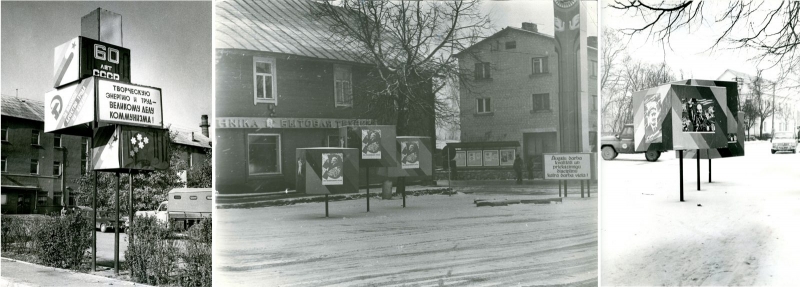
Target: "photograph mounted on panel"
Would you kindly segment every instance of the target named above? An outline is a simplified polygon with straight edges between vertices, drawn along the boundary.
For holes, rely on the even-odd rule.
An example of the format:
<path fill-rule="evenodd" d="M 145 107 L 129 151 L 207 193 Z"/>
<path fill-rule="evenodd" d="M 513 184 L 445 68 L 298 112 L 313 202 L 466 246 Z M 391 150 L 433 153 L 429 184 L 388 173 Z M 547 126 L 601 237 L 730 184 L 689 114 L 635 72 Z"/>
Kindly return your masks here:
<path fill-rule="evenodd" d="M 381 129 L 363 129 L 362 132 L 362 149 L 361 147 L 362 155 L 362 159 L 381 159 Z"/>
<path fill-rule="evenodd" d="M 713 133 L 716 129 L 715 119 L 714 117 L 715 113 L 714 108 L 716 102 L 712 99 L 680 98 L 683 109 L 681 119 L 683 132 Z"/>
<path fill-rule="evenodd" d="M 665 117 L 664 113 L 668 111 L 669 109 L 665 107 L 664 103 L 665 93 L 658 93 L 652 94 L 646 96 L 644 104 L 645 112 L 645 143 L 662 143 L 662 122 Z"/>
<path fill-rule="evenodd" d="M 507 149 L 509 150 L 500 150 L 500 165 L 503 166 L 513 166 L 513 165 L 515 158 L 515 150 L 511 149 Z"/>
<path fill-rule="evenodd" d="M 322 166 L 322 185 L 343 185 L 343 153 L 323 153 L 322 156 L 323 165 Z"/>
<path fill-rule="evenodd" d="M 406 140 L 400 142 L 401 146 L 401 165 L 403 169 L 410 169 L 419 168 L 419 141 L 415 140 Z"/>

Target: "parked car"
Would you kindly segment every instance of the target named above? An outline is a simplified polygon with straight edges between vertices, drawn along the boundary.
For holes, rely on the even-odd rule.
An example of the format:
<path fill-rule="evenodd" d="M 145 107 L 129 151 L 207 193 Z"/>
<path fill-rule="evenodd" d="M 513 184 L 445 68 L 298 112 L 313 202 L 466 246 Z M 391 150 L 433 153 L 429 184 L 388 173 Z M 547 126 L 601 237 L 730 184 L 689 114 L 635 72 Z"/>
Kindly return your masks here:
<path fill-rule="evenodd" d="M 780 132 L 776 132 L 770 140 L 771 142 L 771 153 L 774 154 L 779 151 L 789 151 L 792 153 L 796 153 L 797 147 L 797 139 L 792 131 L 782 131 Z"/>
<path fill-rule="evenodd" d="M 635 152 L 634 133 L 634 129 L 633 124 L 626 124 L 623 128 L 622 132 L 613 136 L 605 136 L 601 137 L 601 153 L 604 160 L 613 160 L 620 153 L 627 154 L 644 153 L 647 160 L 651 162 L 657 161 L 662 151 Z"/>
<path fill-rule="evenodd" d="M 126 216 L 121 217 L 115 223 L 111 214 L 106 214 L 102 212 L 98 212 L 97 216 L 97 220 L 95 225 L 95 229 L 100 231 L 104 233 L 113 230 L 116 226 L 120 226 L 120 232 L 124 232 L 125 228 L 127 225 L 128 217 Z M 90 221 L 93 216 L 93 210 L 91 207 L 81 206 L 77 206 L 76 210 L 84 214 Z"/>

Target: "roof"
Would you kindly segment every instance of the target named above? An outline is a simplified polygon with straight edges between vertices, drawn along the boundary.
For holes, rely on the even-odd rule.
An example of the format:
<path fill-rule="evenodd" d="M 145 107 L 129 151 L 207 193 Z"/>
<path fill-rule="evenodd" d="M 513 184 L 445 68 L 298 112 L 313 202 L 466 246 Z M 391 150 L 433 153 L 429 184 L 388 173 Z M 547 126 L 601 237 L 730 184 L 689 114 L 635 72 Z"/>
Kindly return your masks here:
<path fill-rule="evenodd" d="M 173 143 L 211 149 L 211 140 L 200 132 L 198 131 L 190 131 L 172 127 L 170 130 L 174 135 Z"/>
<path fill-rule="evenodd" d="M 330 38 L 333 21 L 328 19 L 313 17 L 312 12 L 316 3 L 309 0 L 277 0 L 275 1 L 228 1 L 218 2 L 215 7 L 216 15 L 216 24 L 215 43 L 217 49 L 241 49 L 303 56 L 324 59 L 366 63 L 349 48 L 342 46 L 336 46 L 335 42 Z"/>
<path fill-rule="evenodd" d="M 469 50 L 482 44 L 487 41 L 495 38 L 509 31 L 516 31 L 521 32 L 528 35 L 535 36 L 539 36 L 547 38 L 550 40 L 554 40 L 553 36 L 541 33 L 514 27 L 509 26 L 491 35 L 463 50 L 456 54 L 456 56 L 460 56 L 463 53 Z"/>
<path fill-rule="evenodd" d="M 4 95 L 2 95 L 2 115 L 7 116 L 43 122 L 44 109 L 44 105 L 42 101 L 34 100 L 25 98 L 21 98 Z"/>

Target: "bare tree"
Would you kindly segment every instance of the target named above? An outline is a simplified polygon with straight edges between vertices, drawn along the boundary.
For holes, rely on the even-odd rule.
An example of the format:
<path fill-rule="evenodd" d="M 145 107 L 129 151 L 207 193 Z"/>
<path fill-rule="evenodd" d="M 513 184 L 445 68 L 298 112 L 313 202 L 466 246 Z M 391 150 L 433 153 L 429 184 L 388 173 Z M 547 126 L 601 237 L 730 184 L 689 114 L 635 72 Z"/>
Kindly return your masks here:
<path fill-rule="evenodd" d="M 650 4 L 637 0 L 617 0 L 608 7 L 625 10 L 643 18 L 646 22 L 642 26 L 624 30 L 629 34 L 645 33 L 668 46 L 672 34 L 684 35 L 686 31 L 678 31 L 684 28 L 689 29 L 713 22 L 721 27 L 711 48 L 715 48 L 724 42 L 731 44 L 730 49 L 753 48 L 761 53 L 753 59 L 770 59 L 774 65 L 781 64 L 784 70 L 797 65 L 800 61 L 797 49 L 800 44 L 800 1 L 760 1 L 740 0 L 728 2 L 726 7 L 719 11 L 706 12 L 710 3 L 702 1 L 663 1 Z"/>
<path fill-rule="evenodd" d="M 763 137 L 763 125 L 765 120 L 772 115 L 773 111 L 772 102 L 771 98 L 767 99 L 765 96 L 769 85 L 773 85 L 775 83 L 769 83 L 762 77 L 762 70 L 759 70 L 756 75 L 748 84 L 751 92 L 751 105 L 753 120 L 757 119 L 759 126 L 759 137 Z"/>

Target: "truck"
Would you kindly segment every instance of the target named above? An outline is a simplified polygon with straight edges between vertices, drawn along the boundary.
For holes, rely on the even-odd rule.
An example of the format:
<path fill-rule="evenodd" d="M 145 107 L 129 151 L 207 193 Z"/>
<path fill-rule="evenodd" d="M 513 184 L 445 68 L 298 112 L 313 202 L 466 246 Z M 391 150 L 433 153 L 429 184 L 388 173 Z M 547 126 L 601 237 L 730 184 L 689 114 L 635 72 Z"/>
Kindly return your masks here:
<path fill-rule="evenodd" d="M 663 151 L 659 151 L 635 152 L 634 134 L 634 128 L 633 124 L 626 124 L 620 134 L 616 134 L 612 136 L 605 136 L 601 137 L 601 153 L 604 160 L 614 160 L 620 153 L 627 154 L 644 153 L 646 160 L 652 162 L 657 161 Z"/>
<path fill-rule="evenodd" d="M 211 188 L 176 188 L 168 192 L 168 201 L 161 202 L 157 210 L 151 211 L 136 211 L 136 217 L 154 217 L 159 221 L 178 229 L 186 229 L 205 218 L 210 218 L 212 214 L 212 192 Z"/>

